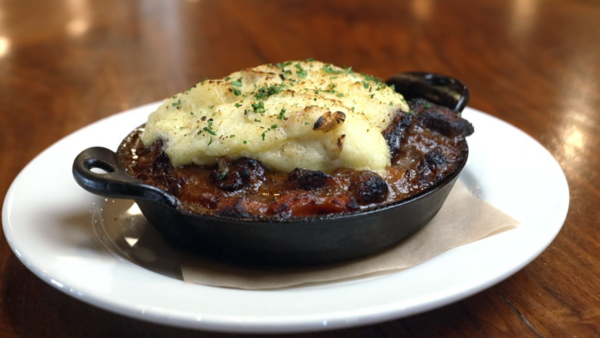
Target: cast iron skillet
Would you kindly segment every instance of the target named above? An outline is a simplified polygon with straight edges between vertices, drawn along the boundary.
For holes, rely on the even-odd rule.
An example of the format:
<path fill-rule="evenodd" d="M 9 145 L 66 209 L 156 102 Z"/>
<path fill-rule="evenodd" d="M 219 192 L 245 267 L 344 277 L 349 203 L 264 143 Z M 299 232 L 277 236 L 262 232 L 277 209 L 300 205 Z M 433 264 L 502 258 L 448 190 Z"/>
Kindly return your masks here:
<path fill-rule="evenodd" d="M 132 199 L 138 204 L 145 217 L 165 238 L 173 247 L 238 263 L 261 265 L 309 265 L 336 262 L 361 257 L 381 251 L 398 243 L 417 232 L 431 220 L 440 209 L 467 160 L 468 149 L 465 141 L 463 160 L 454 171 L 433 187 L 399 202 L 361 212 L 330 215 L 326 217 L 269 221 L 198 215 L 179 211 L 180 202 L 177 198 L 155 187 L 142 183 L 128 174 L 114 152 L 102 147 L 88 148 L 78 155 L 73 164 L 73 175 L 78 184 L 88 191 L 105 197 Z M 386 83 L 393 86 L 409 100 L 415 98 L 424 98 L 431 102 L 448 107 L 459 113 L 466 106 L 469 96 L 467 87 L 455 79 L 436 74 L 416 72 L 393 75 Z M 100 168 L 107 173 L 94 173 L 92 168 Z"/>

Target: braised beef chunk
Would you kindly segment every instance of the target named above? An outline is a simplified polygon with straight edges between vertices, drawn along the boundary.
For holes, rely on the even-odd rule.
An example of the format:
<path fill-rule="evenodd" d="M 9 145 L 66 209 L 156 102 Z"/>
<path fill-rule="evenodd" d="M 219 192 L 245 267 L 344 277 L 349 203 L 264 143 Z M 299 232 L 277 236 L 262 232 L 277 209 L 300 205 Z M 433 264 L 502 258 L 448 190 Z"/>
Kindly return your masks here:
<path fill-rule="evenodd" d="M 330 176 L 319 170 L 317 171 L 309 170 L 307 169 L 297 168 L 288 175 L 288 180 L 292 182 L 298 188 L 309 191 L 320 188 L 326 185 L 330 177 Z"/>
<path fill-rule="evenodd" d="M 147 165 L 141 167 L 142 170 L 139 175 L 151 181 L 149 184 L 156 186 L 174 195 L 178 194 L 185 183 L 185 177 L 182 177 L 175 174 L 169 158 L 165 153 L 160 150 L 160 147 L 155 147 L 149 151 L 154 155 L 154 156 L 147 160 Z"/>
<path fill-rule="evenodd" d="M 170 160 L 167 154 L 163 153 L 161 153 L 154 161 L 152 165 L 152 171 L 155 172 L 162 172 L 160 173 L 170 172 L 173 167 L 172 166 L 170 162 Z"/>
<path fill-rule="evenodd" d="M 421 184 L 425 184 L 430 185 L 438 181 L 443 177 L 443 172 L 439 169 L 443 169 L 447 161 L 442 152 L 438 147 L 426 153 L 422 159 L 417 166 L 417 173 L 418 179 Z"/>
<path fill-rule="evenodd" d="M 269 208 L 268 213 L 276 215 L 280 217 L 298 216 L 323 215 L 344 212 L 355 211 L 360 208 L 353 196 L 347 193 L 343 193 L 336 196 L 319 196 L 307 191 L 299 190 L 292 190 L 282 195 L 273 202 Z"/>
<path fill-rule="evenodd" d="M 350 190 L 354 195 L 358 203 L 362 205 L 366 205 L 374 203 L 379 203 L 385 200 L 389 192 L 387 183 L 376 173 L 368 171 L 357 172 L 352 179 L 350 187 Z"/>
<path fill-rule="evenodd" d="M 217 206 L 216 210 L 219 215 L 227 217 L 242 218 L 247 218 L 251 217 L 244 206 L 244 197 L 234 197 L 232 198 L 222 198 L 219 202 Z"/>
<path fill-rule="evenodd" d="M 446 163 L 446 159 L 443 154 L 439 148 L 436 148 L 431 151 L 425 154 L 424 158 L 425 162 L 429 163 L 431 165 L 435 165 L 436 167 L 442 165 Z"/>
<path fill-rule="evenodd" d="M 408 129 L 412 123 L 413 118 L 412 114 L 407 113 L 400 111 L 398 111 L 392 122 L 386 129 L 383 133 L 383 135 L 390 150 L 392 158 L 392 162 L 396 161 L 400 153 L 402 143 L 405 138 L 406 133 Z"/>
<path fill-rule="evenodd" d="M 462 119 L 457 113 L 447 108 L 435 105 L 422 99 L 415 99 L 410 102 L 410 106 L 419 124 L 426 128 L 434 130 L 448 137 L 455 137 L 460 136 L 465 137 L 471 135 L 474 131 L 472 124 L 466 120 Z"/>
<path fill-rule="evenodd" d="M 223 171 L 221 172 L 216 170 L 210 173 L 210 177 L 212 181 L 219 189 L 230 192 L 236 191 L 244 187 L 245 182 L 243 178 L 238 171 Z"/>
<path fill-rule="evenodd" d="M 218 169 L 211 172 L 210 177 L 214 185 L 220 189 L 225 191 L 232 192 L 242 189 L 251 185 L 257 185 L 264 180 L 264 169 L 258 161 L 248 158 L 242 158 L 232 162 L 225 159 L 219 159 L 219 165 Z"/>
<path fill-rule="evenodd" d="M 243 179 L 253 184 L 257 184 L 265 179 L 265 170 L 259 161 L 249 158 L 241 158 L 234 163 L 238 166 L 238 171 Z"/>

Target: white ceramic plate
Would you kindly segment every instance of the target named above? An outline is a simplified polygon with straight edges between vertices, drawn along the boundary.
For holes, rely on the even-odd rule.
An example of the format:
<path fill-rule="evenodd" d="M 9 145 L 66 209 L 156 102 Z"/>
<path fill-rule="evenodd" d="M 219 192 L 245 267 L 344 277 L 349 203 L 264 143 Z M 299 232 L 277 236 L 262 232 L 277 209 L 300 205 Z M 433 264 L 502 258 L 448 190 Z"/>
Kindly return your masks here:
<path fill-rule="evenodd" d="M 115 150 L 125 135 L 142 123 L 158 104 L 152 104 L 109 117 L 73 133 L 50 147 L 31 162 L 14 181 L 6 197 L 3 209 L 4 232 L 13 251 L 26 266 L 44 281 L 75 298 L 110 311 L 140 319 L 175 326 L 227 332 L 297 332 L 344 328 L 385 321 L 426 311 L 463 299 L 507 278 L 537 257 L 553 240 L 561 228 L 568 210 L 569 194 L 566 179 L 559 165 L 540 144 L 513 126 L 479 111 L 467 108 L 463 115 L 475 125 L 475 134 L 469 138 L 470 158 L 460 178 L 473 193 L 522 222 L 520 227 L 447 252 L 419 266 L 397 273 L 350 281 L 266 291 L 248 291 L 187 284 L 177 278 L 177 272 L 169 271 L 170 257 L 158 257 L 151 252 L 138 251 L 138 262 L 107 240 L 103 222 L 128 217 L 122 208 L 116 216 L 105 211 L 113 202 L 88 193 L 76 184 L 71 173 L 72 162 L 79 152 L 88 147 L 100 145 Z M 121 242 L 133 246 L 137 240 L 133 227 Z M 140 261 L 154 261 L 167 268 L 145 266 Z"/>

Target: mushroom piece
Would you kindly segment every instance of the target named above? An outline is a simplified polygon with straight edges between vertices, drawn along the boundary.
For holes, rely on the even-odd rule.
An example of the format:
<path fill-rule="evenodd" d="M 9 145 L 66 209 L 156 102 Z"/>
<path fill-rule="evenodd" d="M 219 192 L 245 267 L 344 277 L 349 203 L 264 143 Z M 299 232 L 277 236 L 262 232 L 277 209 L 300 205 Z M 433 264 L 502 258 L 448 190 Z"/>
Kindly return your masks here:
<path fill-rule="evenodd" d="M 387 197 L 389 190 L 387 183 L 376 173 L 368 171 L 361 171 L 352 178 L 349 190 L 353 193 L 358 203 L 362 205 L 368 205 L 374 203 L 382 203 Z"/>

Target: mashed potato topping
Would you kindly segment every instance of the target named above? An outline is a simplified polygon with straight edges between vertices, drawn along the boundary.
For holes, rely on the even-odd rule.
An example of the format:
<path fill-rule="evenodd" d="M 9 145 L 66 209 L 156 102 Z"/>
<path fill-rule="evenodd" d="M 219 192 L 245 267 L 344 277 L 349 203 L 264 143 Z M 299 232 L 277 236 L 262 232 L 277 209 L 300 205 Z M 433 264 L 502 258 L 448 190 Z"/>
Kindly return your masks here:
<path fill-rule="evenodd" d="M 175 167 L 190 164 L 204 165 L 217 163 L 217 158 L 224 156 L 231 158 L 247 157 L 257 159 L 264 165 L 276 171 L 289 172 L 297 168 L 330 172 L 338 168 L 349 168 L 359 170 L 370 170 L 385 176 L 385 167 L 390 165 L 390 153 L 382 132 L 390 123 L 398 110 L 409 111 L 408 106 L 402 96 L 376 78 L 317 61 L 307 60 L 263 65 L 234 73 L 222 79 L 203 81 L 184 92 L 167 99 L 149 118 L 141 138 L 145 145 L 149 145 L 161 138 L 164 142 L 164 150 Z"/>

